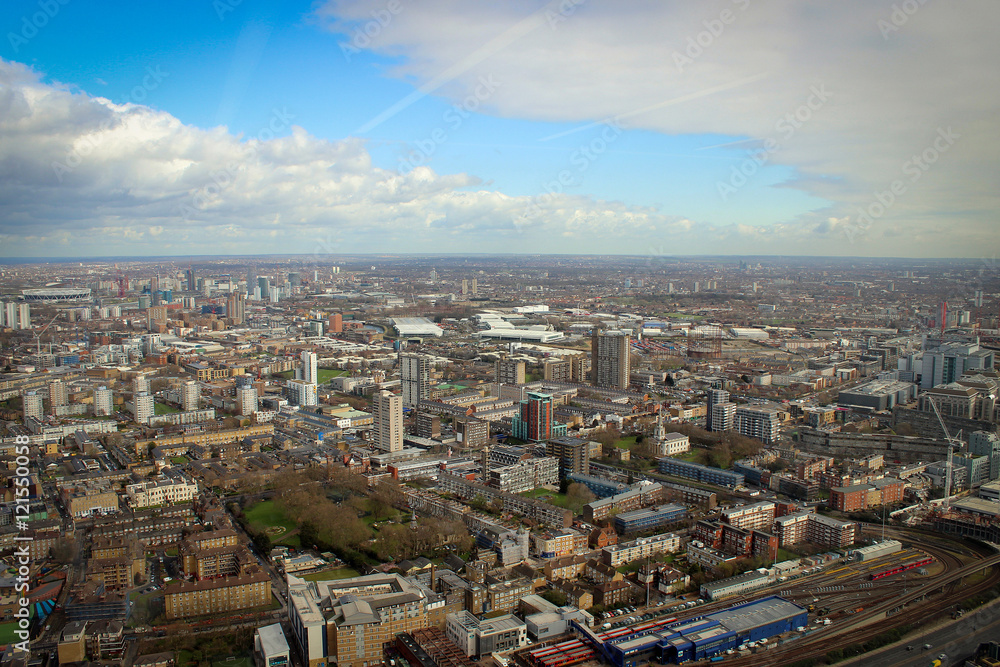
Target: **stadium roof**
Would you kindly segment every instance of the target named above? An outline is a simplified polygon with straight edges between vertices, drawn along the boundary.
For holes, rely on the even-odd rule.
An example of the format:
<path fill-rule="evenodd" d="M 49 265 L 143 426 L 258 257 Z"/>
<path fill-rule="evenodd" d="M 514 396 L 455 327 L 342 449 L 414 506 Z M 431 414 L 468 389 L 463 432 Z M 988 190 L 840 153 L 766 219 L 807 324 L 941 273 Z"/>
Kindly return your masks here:
<path fill-rule="evenodd" d="M 443 330 L 427 318 L 417 317 L 415 318 L 393 318 L 393 325 L 400 336 L 434 336 L 439 337 L 443 335 Z"/>
<path fill-rule="evenodd" d="M 22 296 L 25 301 L 63 301 L 72 300 L 89 299 L 91 295 L 91 288 L 32 288 L 32 289 L 22 289 Z"/>

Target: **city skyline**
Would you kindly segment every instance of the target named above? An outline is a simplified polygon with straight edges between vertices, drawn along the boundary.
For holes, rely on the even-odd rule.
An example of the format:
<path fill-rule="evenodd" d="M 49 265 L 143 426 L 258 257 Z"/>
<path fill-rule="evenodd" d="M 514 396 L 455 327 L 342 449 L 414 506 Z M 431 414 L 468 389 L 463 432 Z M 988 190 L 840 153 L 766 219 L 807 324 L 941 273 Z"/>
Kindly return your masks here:
<path fill-rule="evenodd" d="M 961 14 L 948 5 L 855 0 L 830 7 L 788 10 L 737 0 L 690 5 L 582 2 L 449 5 L 443 2 L 372 1 L 271 4 L 222 0 L 154 10 L 116 4 L 98 15 L 77 4 L 8 3 L 0 12 L 6 38 L 0 42 L 0 256 L 73 258 L 285 254 L 431 253 L 595 254 L 675 256 L 993 257 L 1000 246 L 995 232 L 998 87 L 981 63 L 994 61 L 998 48 L 986 33 L 1000 9 L 985 2 L 966 3 Z"/>

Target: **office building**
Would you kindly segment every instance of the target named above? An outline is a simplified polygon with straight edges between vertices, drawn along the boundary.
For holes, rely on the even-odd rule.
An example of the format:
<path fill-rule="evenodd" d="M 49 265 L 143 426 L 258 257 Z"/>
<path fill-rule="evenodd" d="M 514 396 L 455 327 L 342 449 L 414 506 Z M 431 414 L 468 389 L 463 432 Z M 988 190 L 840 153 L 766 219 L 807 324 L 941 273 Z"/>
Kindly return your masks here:
<path fill-rule="evenodd" d="M 241 386 L 236 388 L 236 400 L 239 414 L 243 416 L 248 416 L 258 411 L 258 401 L 257 390 L 252 386 Z"/>
<path fill-rule="evenodd" d="M 143 424 L 147 424 L 155 412 L 154 398 L 150 393 L 143 391 L 133 395 L 132 405 L 133 419 L 136 423 Z"/>
<path fill-rule="evenodd" d="M 190 411 L 197 410 L 200 405 L 200 388 L 197 381 L 191 380 L 185 382 L 181 387 L 181 399 L 180 403 L 183 411 Z"/>
<path fill-rule="evenodd" d="M 110 416 L 114 410 L 113 392 L 105 386 L 100 386 L 95 389 L 93 393 L 93 408 L 95 416 Z"/>
<path fill-rule="evenodd" d="M 261 299 L 265 299 L 269 296 L 271 289 L 270 281 L 268 277 L 261 276 L 257 278 L 257 285 L 259 289 L 260 297 Z"/>
<path fill-rule="evenodd" d="M 504 358 L 496 360 L 495 367 L 495 382 L 502 384 L 515 384 L 517 385 L 525 383 L 525 371 L 526 365 L 523 360 L 515 360 Z"/>
<path fill-rule="evenodd" d="M 976 431 L 970 434 L 968 446 L 971 455 L 986 456 L 990 457 L 990 465 L 989 480 L 995 480 L 1000 479 L 1000 437 L 995 433 L 987 431 Z"/>
<path fill-rule="evenodd" d="M 874 411 L 890 410 L 897 405 L 903 405 L 917 399 L 918 387 L 913 383 L 889 379 L 887 380 L 877 380 L 839 393 L 837 403 L 841 406 L 864 408 Z"/>
<path fill-rule="evenodd" d="M 374 424 L 373 433 L 375 446 L 382 451 L 391 452 L 401 451 L 403 447 L 403 404 L 402 397 L 385 390 L 383 390 L 373 397 L 373 408 Z"/>
<path fill-rule="evenodd" d="M 601 334 L 596 330 L 592 337 L 592 377 L 594 386 L 624 390 L 629 387 L 631 371 L 630 358 L 631 336 L 623 333 L 617 333 Z"/>
<path fill-rule="evenodd" d="M 776 443 L 779 437 L 780 423 L 777 410 L 772 408 L 741 406 L 735 409 L 735 430 L 742 435 L 759 440 L 767 444 Z"/>
<path fill-rule="evenodd" d="M 23 416 L 25 422 L 32 417 L 42 419 L 44 412 L 43 403 L 43 399 L 42 395 L 35 391 L 29 391 L 22 394 Z"/>
<path fill-rule="evenodd" d="M 524 441 L 531 441 L 536 442 L 566 435 L 566 425 L 553 422 L 553 396 L 538 392 L 528 392 L 526 399 L 520 402 L 519 413 L 512 418 L 512 432 L 514 437 Z"/>
<path fill-rule="evenodd" d="M 420 401 L 430 399 L 431 358 L 426 355 L 411 353 L 401 353 L 399 357 L 402 391 L 402 397 L 403 405 L 407 407 L 417 407 Z"/>
<path fill-rule="evenodd" d="M 981 348 L 978 342 L 962 341 L 943 341 L 939 339 L 927 339 L 924 344 L 921 369 L 921 388 L 928 389 L 944 384 L 948 384 L 959 380 L 964 373 L 971 371 L 992 371 L 995 364 L 995 354 L 992 350 Z"/>
<path fill-rule="evenodd" d="M 446 625 L 446 635 L 468 657 L 476 659 L 495 653 L 510 651 L 525 646 L 528 642 L 526 623 L 510 614 L 481 620 L 466 610 L 448 614 Z"/>

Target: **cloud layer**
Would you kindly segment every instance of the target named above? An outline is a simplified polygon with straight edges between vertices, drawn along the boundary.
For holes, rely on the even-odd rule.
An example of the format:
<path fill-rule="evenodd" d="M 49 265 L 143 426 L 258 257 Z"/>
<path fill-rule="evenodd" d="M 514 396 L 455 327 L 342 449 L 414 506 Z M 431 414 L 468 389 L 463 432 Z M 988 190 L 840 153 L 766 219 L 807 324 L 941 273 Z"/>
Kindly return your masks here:
<path fill-rule="evenodd" d="M 513 197 L 487 188 L 491 174 L 440 174 L 423 166 L 401 173 L 374 166 L 363 139 L 331 141 L 312 136 L 281 108 L 251 137 L 185 125 L 168 113 L 136 104 L 118 104 L 44 79 L 44 74 L 19 63 L 0 60 L 0 255 L 74 255 L 299 252 L 574 252 L 986 256 L 1000 251 L 996 223 L 1000 145 L 998 60 L 1000 45 L 991 33 L 1000 18 L 1000 6 L 990 0 L 969 0 L 957 6 L 928 0 L 770 3 L 754 0 L 699 2 L 560 0 L 551 3 L 436 0 L 394 0 L 396 9 L 368 41 L 351 40 L 387 8 L 385 0 L 329 0 L 315 15 L 343 43 L 392 58 L 390 75 L 414 82 L 428 93 L 460 101 L 491 75 L 504 82 L 481 111 L 508 118 L 590 124 L 614 118 L 622 127 L 671 134 L 723 134 L 739 143 L 711 151 L 747 160 L 720 161 L 715 190 L 734 209 L 730 224 L 710 226 L 676 212 L 564 194 Z M 754 178 L 761 165 L 791 165 L 797 175 L 785 185 L 832 202 L 828 208 L 764 226 L 741 224 L 738 195 L 743 178 Z M 407 110 L 405 100 L 371 122 Z"/>
<path fill-rule="evenodd" d="M 442 0 L 401 1 L 401 9 L 367 46 L 374 51 L 400 59 L 392 74 L 458 99 L 471 91 L 481 75 L 493 75 L 506 83 L 489 101 L 500 116 L 549 121 L 577 121 L 584 125 L 599 119 L 620 118 L 623 126 L 671 134 L 717 133 L 758 140 L 731 147 L 733 151 L 754 150 L 758 160 L 795 167 L 798 176 L 786 185 L 833 202 L 831 207 L 753 234 L 780 243 L 782 252 L 811 235 L 848 230 L 856 254 L 975 254 L 997 246 L 996 220 L 1000 147 L 1000 71 L 991 65 L 1000 59 L 1000 43 L 991 33 L 1000 19 L 1000 5 L 990 0 L 970 0 L 959 4 L 918 0 L 843 0 L 833 3 L 766 3 L 759 0 L 718 0 L 697 3 L 659 0 L 516 2 L 495 3 Z M 316 12 L 329 29 L 348 38 L 384 9 L 384 0 L 330 0 Z M 740 182 L 728 164 L 719 171 L 722 185 Z M 939 130 L 955 139 L 944 152 Z M 830 254 L 851 252 L 831 240 Z M 879 202 L 895 200 L 880 213 Z M 925 165 L 911 160 L 926 153 Z"/>

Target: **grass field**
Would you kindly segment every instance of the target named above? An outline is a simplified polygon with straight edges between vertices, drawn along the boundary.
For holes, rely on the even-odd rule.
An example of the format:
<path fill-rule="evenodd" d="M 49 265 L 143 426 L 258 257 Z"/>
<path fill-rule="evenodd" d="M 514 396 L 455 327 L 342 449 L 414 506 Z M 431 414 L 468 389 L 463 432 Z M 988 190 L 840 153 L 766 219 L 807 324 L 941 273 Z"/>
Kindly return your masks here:
<path fill-rule="evenodd" d="M 272 500 L 257 503 L 245 512 L 246 517 L 250 523 L 259 523 L 267 527 L 283 527 L 286 532 L 296 528 L 296 524 L 286 517 L 282 509 Z"/>
<path fill-rule="evenodd" d="M 801 557 L 799 555 L 793 552 L 788 551 L 780 547 L 777 552 L 777 561 L 797 560 Z"/>
<path fill-rule="evenodd" d="M 173 464 L 182 465 L 188 462 L 187 458 L 183 456 L 178 456 L 174 457 L 171 457 L 170 460 Z"/>
<path fill-rule="evenodd" d="M 18 628 L 18 623 L 16 621 L 8 623 L 0 624 L 0 645 L 6 645 L 14 642 L 18 637 L 14 634 L 16 629 Z"/>
<path fill-rule="evenodd" d="M 179 409 L 169 405 L 158 402 L 154 404 L 154 414 L 159 415 L 175 413 L 182 412 Z"/>
<path fill-rule="evenodd" d="M 352 568 L 348 567 L 343 567 L 307 575 L 302 578 L 308 581 L 323 581 L 349 578 L 359 576 L 358 572 Z"/>
<path fill-rule="evenodd" d="M 245 655 L 240 656 L 213 656 L 211 663 L 212 667 L 253 667 L 253 663 L 250 657 Z"/>
<path fill-rule="evenodd" d="M 541 488 L 521 493 L 522 496 L 539 499 L 556 506 L 565 508 L 569 507 L 566 495 L 558 492 Z"/>
<path fill-rule="evenodd" d="M 630 449 L 636 444 L 637 436 L 633 435 L 624 437 L 615 442 L 615 447 L 625 449 Z"/>

